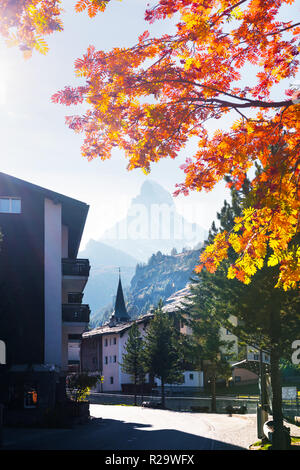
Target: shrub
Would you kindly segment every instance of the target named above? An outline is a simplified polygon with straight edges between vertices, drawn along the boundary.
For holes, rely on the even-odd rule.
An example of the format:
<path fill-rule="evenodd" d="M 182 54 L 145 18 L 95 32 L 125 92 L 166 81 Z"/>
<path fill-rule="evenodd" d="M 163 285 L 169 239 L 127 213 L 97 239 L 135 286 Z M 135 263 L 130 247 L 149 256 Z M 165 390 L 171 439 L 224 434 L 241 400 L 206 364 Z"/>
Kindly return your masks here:
<path fill-rule="evenodd" d="M 71 397 L 74 401 L 79 402 L 85 401 L 89 393 L 91 388 L 95 387 L 98 382 L 102 380 L 102 377 L 90 376 L 86 373 L 81 373 L 79 374 L 73 374 L 67 377 L 67 387 L 70 393 Z"/>

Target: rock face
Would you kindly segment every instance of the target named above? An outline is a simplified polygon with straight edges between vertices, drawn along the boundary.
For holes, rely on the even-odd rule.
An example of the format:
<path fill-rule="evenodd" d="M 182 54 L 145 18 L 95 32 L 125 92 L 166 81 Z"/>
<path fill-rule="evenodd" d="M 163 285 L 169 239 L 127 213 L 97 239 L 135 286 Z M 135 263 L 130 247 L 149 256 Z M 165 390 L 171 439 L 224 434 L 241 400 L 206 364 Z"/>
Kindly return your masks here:
<path fill-rule="evenodd" d="M 132 201 L 126 217 L 110 229 L 106 231 L 101 239 L 102 242 L 108 245 L 121 250 L 142 261 L 146 262 L 154 252 L 160 251 L 165 254 L 169 254 L 174 247 L 180 252 L 185 247 L 193 247 L 197 244 L 205 239 L 207 232 L 195 223 L 190 223 L 181 215 L 177 212 L 172 195 L 160 185 L 152 180 L 147 180 L 142 186 L 139 195 L 135 197 Z"/>
<path fill-rule="evenodd" d="M 160 252 L 151 257 L 147 265 L 137 265 L 136 271 L 131 283 L 128 295 L 128 304 L 127 309 L 129 314 L 133 317 L 147 313 L 152 306 L 156 307 L 160 299 L 164 301 L 177 291 L 185 288 L 193 274 L 193 271 L 199 260 L 200 250 L 189 250 L 178 254 L 170 255 L 164 255 Z"/>
<path fill-rule="evenodd" d="M 147 313 L 152 307 L 156 307 L 161 298 L 164 301 L 175 293 L 185 288 L 193 275 L 193 271 L 199 260 L 200 250 L 188 250 L 181 253 L 176 253 L 174 249 L 172 255 L 164 255 L 160 252 L 153 254 L 150 258 L 148 263 L 138 263 L 137 265 L 129 287 L 124 290 L 125 301 L 127 305 L 127 310 L 130 317 L 135 318 Z M 91 326 L 94 327 L 102 324 L 108 320 L 113 308 L 113 302 L 111 302 L 101 309 L 95 310 L 91 319 Z M 116 292 L 117 281 L 114 284 L 114 296 Z"/>

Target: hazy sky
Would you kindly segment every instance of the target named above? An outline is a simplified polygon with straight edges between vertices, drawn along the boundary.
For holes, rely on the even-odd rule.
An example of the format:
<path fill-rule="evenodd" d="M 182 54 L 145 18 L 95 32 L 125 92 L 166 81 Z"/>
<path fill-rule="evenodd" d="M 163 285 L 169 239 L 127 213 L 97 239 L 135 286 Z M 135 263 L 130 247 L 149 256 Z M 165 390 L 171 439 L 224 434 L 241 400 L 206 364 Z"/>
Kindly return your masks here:
<path fill-rule="evenodd" d="M 89 19 L 86 13 L 76 14 L 73 8 L 76 0 L 64 0 L 64 32 L 54 34 L 47 39 L 50 49 L 46 57 L 35 52 L 30 60 L 25 61 L 18 49 L 5 47 L 4 42 L 0 42 L 0 101 L 1 171 L 67 195 L 83 201 L 91 206 L 84 234 L 82 246 L 91 238 L 97 239 L 108 228 L 125 215 L 130 201 L 138 192 L 145 179 L 150 178 L 158 182 L 171 192 L 175 190 L 175 182 L 183 182 L 183 174 L 179 166 L 191 152 L 193 144 L 189 145 L 176 160 L 165 160 L 154 166 L 150 176 L 146 177 L 140 170 L 126 171 L 126 161 L 121 151 L 116 150 L 111 160 L 104 162 L 97 159 L 89 163 L 80 155 L 80 147 L 83 137 L 68 129 L 64 122 L 65 115 L 78 113 L 76 109 L 51 103 L 50 98 L 53 93 L 69 84 L 78 85 L 81 81 L 74 76 L 74 60 L 85 52 L 88 45 L 93 44 L 97 49 L 108 50 L 115 46 L 129 46 L 135 44 L 139 34 L 150 27 L 143 20 L 144 11 L 148 1 L 140 0 L 112 1 L 104 14 L 100 14 L 94 19 Z M 195 193 L 188 197 L 179 196 L 175 201 L 179 211 L 189 219 L 208 229 L 228 192 L 221 183 L 212 193 Z M 154 33 L 168 32 L 172 31 L 172 23 L 164 23 L 151 26 Z"/>

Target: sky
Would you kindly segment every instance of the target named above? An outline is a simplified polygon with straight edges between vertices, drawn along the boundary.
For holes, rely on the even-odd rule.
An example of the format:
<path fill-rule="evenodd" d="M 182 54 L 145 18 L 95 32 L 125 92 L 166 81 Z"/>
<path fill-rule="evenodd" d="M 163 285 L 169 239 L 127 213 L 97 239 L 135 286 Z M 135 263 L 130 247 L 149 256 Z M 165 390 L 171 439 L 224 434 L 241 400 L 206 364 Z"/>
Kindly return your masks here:
<path fill-rule="evenodd" d="M 103 162 L 98 159 L 89 162 L 81 156 L 80 147 L 84 136 L 76 134 L 65 125 L 64 119 L 67 114 L 78 114 L 78 109 L 51 103 L 51 95 L 66 85 L 78 85 L 82 82 L 74 75 L 74 60 L 83 55 L 89 45 L 94 45 L 96 49 L 107 50 L 117 46 L 122 47 L 134 45 L 139 35 L 147 28 L 155 35 L 171 32 L 173 28 L 173 22 L 160 22 L 150 27 L 143 19 L 145 7 L 149 1 L 139 0 L 112 0 L 104 13 L 90 19 L 86 13 L 77 14 L 74 10 L 75 0 L 63 0 L 64 14 L 64 31 L 55 33 L 47 38 L 49 53 L 44 56 L 35 52 L 32 58 L 25 61 L 20 51 L 16 48 L 7 48 L 3 40 L 0 40 L 0 99 L 1 171 L 77 199 L 89 204 L 90 208 L 81 246 L 82 249 L 90 238 L 97 239 L 109 228 L 125 216 L 131 200 L 137 195 L 143 182 L 148 178 L 156 181 L 172 193 L 175 189 L 175 184 L 184 181 L 183 171 L 178 167 L 194 152 L 195 144 L 191 141 L 176 160 L 166 159 L 153 166 L 151 173 L 148 177 L 139 170 L 127 171 L 126 167 L 127 163 L 121 150 L 116 149 L 111 160 Z M 204 228 L 209 228 L 224 200 L 229 198 L 229 192 L 221 182 L 211 193 L 192 193 L 189 197 L 179 196 L 175 200 L 178 211 L 189 220 L 197 223 Z"/>

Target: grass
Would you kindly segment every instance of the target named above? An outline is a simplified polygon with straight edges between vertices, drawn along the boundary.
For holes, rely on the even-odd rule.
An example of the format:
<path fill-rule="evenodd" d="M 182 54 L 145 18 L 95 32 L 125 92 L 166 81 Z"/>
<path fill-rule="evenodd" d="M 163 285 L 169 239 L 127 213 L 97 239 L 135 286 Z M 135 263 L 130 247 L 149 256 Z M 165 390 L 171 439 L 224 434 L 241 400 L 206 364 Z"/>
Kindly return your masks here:
<path fill-rule="evenodd" d="M 250 450 L 272 450 L 272 446 L 270 442 L 261 440 L 254 443 L 250 446 Z M 300 450 L 300 437 L 291 437 L 291 443 L 290 450 Z"/>
<path fill-rule="evenodd" d="M 249 396 L 255 396 L 255 397 L 259 396 L 259 388 L 258 384 L 250 384 L 246 385 L 234 385 L 227 387 L 225 387 L 217 386 L 216 393 L 218 396 L 225 395 L 223 396 L 229 395 L 244 396 L 248 397 Z M 210 393 L 209 389 L 206 391 Z"/>

